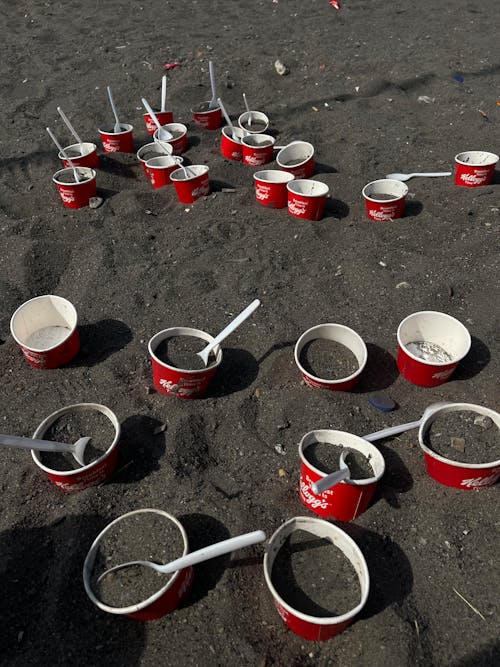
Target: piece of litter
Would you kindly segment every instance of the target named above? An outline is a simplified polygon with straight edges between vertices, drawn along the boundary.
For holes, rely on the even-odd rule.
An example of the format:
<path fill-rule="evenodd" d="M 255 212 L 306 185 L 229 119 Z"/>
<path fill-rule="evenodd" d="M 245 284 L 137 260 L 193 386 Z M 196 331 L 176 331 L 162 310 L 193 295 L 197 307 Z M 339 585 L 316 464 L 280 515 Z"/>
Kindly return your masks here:
<path fill-rule="evenodd" d="M 455 81 L 460 82 L 458 83 L 462 83 L 464 82 L 464 78 L 460 75 L 458 74 L 454 76 Z"/>
<path fill-rule="evenodd" d="M 191 209 L 189 208 L 185 208 L 184 211 L 186 212 L 190 212 Z"/>
<path fill-rule="evenodd" d="M 453 590 L 470 608 L 484 620 L 486 620 L 483 614 L 475 607 L 460 593 L 454 588 L 453 589 Z"/>
<path fill-rule="evenodd" d="M 406 288 L 404 289 L 411 288 L 411 284 L 405 281 L 402 281 L 396 285 L 396 289 Z"/>
<path fill-rule="evenodd" d="M 342 9 L 341 8 L 340 2 L 337 1 L 339 0 L 329 0 L 329 4 L 333 7 L 338 10 Z"/>
<path fill-rule="evenodd" d="M 167 63 L 163 66 L 165 70 L 169 70 L 173 69 L 178 66 L 182 66 L 180 62 L 170 62 L 172 63 Z"/>
<path fill-rule="evenodd" d="M 384 262 L 383 261 L 379 261 L 379 265 L 385 268 L 386 266 L 387 268 L 387 264 Z"/>
<path fill-rule="evenodd" d="M 432 103 L 436 100 L 435 99 L 425 95 L 422 95 L 417 98 L 418 103 L 419 102 L 422 102 L 428 104 Z"/>
<path fill-rule="evenodd" d="M 285 455 L 286 453 L 286 452 L 285 448 L 279 443 L 275 445 L 274 448 L 277 453 L 281 455 Z"/>
<path fill-rule="evenodd" d="M 278 471 L 279 478 L 280 477 L 285 477 L 286 475 L 286 471 L 282 468 L 281 467 Z"/>
<path fill-rule="evenodd" d="M 319 110 L 317 107 L 313 106 L 312 105 L 312 110 L 316 112 L 320 111 Z"/>
<path fill-rule="evenodd" d="M 355 91 L 358 92 L 359 92 L 360 87 L 359 86 L 355 86 Z"/>
<path fill-rule="evenodd" d="M 482 429 L 487 430 L 492 427 L 494 423 L 492 419 L 485 415 L 477 415 L 474 419 L 474 425 L 480 426 Z"/>
<path fill-rule="evenodd" d="M 165 423 L 164 423 L 160 425 L 153 430 L 153 435 L 157 435 L 164 432 L 167 428 L 167 424 Z"/>
<path fill-rule="evenodd" d="M 396 409 L 396 404 L 394 400 L 390 398 L 387 394 L 377 392 L 369 395 L 368 398 L 370 404 L 377 409 L 387 413 Z"/>
<path fill-rule="evenodd" d="M 458 451 L 463 453 L 465 450 L 465 439 L 456 437 L 452 437 L 451 440 L 451 444 L 450 442 L 451 447 Z"/>
<path fill-rule="evenodd" d="M 259 398 L 261 394 L 261 392 L 260 388 L 256 388 L 254 394 L 256 398 Z"/>
<path fill-rule="evenodd" d="M 483 118 L 488 119 L 488 114 L 482 110 L 480 109 L 478 109 L 478 111 L 482 117 L 485 117 Z"/>
<path fill-rule="evenodd" d="M 470 530 L 463 530 L 462 533 L 463 531 L 463 535 L 465 535 L 465 536 L 469 534 L 470 532 Z"/>
<path fill-rule="evenodd" d="M 232 193 L 236 192 L 236 189 L 232 188 L 223 188 L 222 187 L 221 192 L 226 193 Z"/>
<path fill-rule="evenodd" d="M 26 78 L 21 82 L 24 84 L 27 82 L 28 82 L 28 78 Z"/>
<path fill-rule="evenodd" d="M 275 69 L 277 73 L 281 76 L 287 75 L 290 71 L 288 67 L 283 63 L 279 60 L 276 60 L 274 64 Z"/>
<path fill-rule="evenodd" d="M 89 207 L 93 209 L 95 209 L 102 205 L 103 201 L 104 200 L 100 197 L 90 197 L 89 200 Z"/>

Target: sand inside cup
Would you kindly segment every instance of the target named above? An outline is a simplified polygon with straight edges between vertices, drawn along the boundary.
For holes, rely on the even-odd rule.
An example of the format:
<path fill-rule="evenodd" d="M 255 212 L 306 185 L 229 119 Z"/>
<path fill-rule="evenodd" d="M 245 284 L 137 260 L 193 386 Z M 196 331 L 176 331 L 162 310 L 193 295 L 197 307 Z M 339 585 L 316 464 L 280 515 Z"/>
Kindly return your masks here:
<path fill-rule="evenodd" d="M 391 200 L 398 199 L 398 196 L 392 195 L 394 194 L 382 193 L 374 193 L 370 195 L 370 198 L 375 201 L 387 201 Z"/>
<path fill-rule="evenodd" d="M 219 107 L 210 108 L 210 101 L 207 101 L 200 104 L 195 107 L 193 107 L 192 112 L 195 113 L 203 113 L 215 111 L 219 109 Z"/>
<path fill-rule="evenodd" d="M 300 363 L 306 372 L 316 377 L 327 380 L 338 379 L 342 379 L 350 376 L 358 370 L 359 365 L 355 355 L 349 348 L 342 344 L 332 340 L 324 338 L 317 338 L 306 343 L 301 350 L 299 358 Z"/>
<path fill-rule="evenodd" d="M 173 574 L 161 574 L 149 567 L 137 566 L 123 569 L 106 576 L 97 584 L 97 579 L 104 571 L 116 565 L 134 560 L 144 560 L 160 564 L 167 563 L 183 555 L 184 545 L 182 536 L 177 526 L 166 518 L 153 512 L 142 512 L 124 518 L 105 534 L 99 544 L 92 575 L 92 589 L 98 598 L 107 605 L 118 608 L 138 604 L 153 595 L 168 583 Z"/>
<path fill-rule="evenodd" d="M 196 354 L 208 345 L 208 342 L 200 338 L 193 336 L 182 335 L 167 338 L 160 342 L 154 351 L 155 356 L 162 362 L 179 369 L 188 370 L 202 370 L 206 367 L 202 359 Z M 208 360 L 207 366 L 212 365 L 216 360 L 215 354 L 211 353 Z"/>
<path fill-rule="evenodd" d="M 370 462 L 371 456 L 367 457 L 359 451 L 344 446 L 340 444 L 333 444 L 325 442 L 313 442 L 304 450 L 304 455 L 309 463 L 319 470 L 327 474 L 340 470 L 340 455 L 343 450 L 347 450 L 345 457 L 345 461 L 349 468 L 352 480 L 363 479 L 369 479 L 375 476 L 375 473 Z"/>
<path fill-rule="evenodd" d="M 500 460 L 500 438 L 499 429 L 489 417 L 470 410 L 457 411 L 438 413 L 424 437 L 424 444 L 435 452 L 448 459 L 464 463 L 471 463 L 475 464 L 486 463 Z"/>
<path fill-rule="evenodd" d="M 282 161 L 281 164 L 284 167 L 290 167 L 295 166 L 301 164 L 310 158 L 300 157 L 302 158 L 297 158 L 288 160 L 286 161 Z"/>
<path fill-rule="evenodd" d="M 413 341 L 405 345 L 406 350 L 418 358 L 429 362 L 446 364 L 453 362 L 453 357 L 443 348 L 438 344 L 427 341 Z"/>
<path fill-rule="evenodd" d="M 254 133 L 261 132 L 267 129 L 268 123 L 259 119 L 253 118 L 250 124 L 248 120 L 242 124 L 242 128 L 246 130 L 254 132 Z"/>
<path fill-rule="evenodd" d="M 351 563 L 340 549 L 327 539 L 319 537 L 303 530 L 296 530 L 289 535 L 278 552 L 274 561 L 271 574 L 272 583 L 280 597 L 297 611 L 317 617 L 330 617 L 344 614 L 358 605 L 361 599 L 361 590 L 357 573 Z"/>
<path fill-rule="evenodd" d="M 86 445 L 84 458 L 85 466 L 101 457 L 111 445 L 115 437 L 115 428 L 107 416 L 96 410 L 85 410 L 83 411 L 65 413 L 55 420 L 42 437 L 42 439 L 66 443 L 74 443 L 82 437 L 91 437 L 91 441 Z M 70 452 L 48 452 L 40 451 L 39 454 L 41 463 L 52 470 L 65 471 L 73 470 L 80 467 Z"/>
<path fill-rule="evenodd" d="M 54 325 L 41 328 L 35 331 L 26 339 L 25 344 L 29 349 L 38 351 L 47 350 L 52 348 L 63 342 L 71 331 L 70 327 L 66 327 Z"/>
<path fill-rule="evenodd" d="M 56 174 L 58 183 L 69 184 L 73 184 L 77 183 L 74 172 L 72 168 L 68 168 L 60 171 Z M 79 179 L 78 183 L 85 182 L 91 180 L 92 176 L 90 177 L 88 176 L 88 172 L 86 173 L 76 168 L 78 175 Z"/>

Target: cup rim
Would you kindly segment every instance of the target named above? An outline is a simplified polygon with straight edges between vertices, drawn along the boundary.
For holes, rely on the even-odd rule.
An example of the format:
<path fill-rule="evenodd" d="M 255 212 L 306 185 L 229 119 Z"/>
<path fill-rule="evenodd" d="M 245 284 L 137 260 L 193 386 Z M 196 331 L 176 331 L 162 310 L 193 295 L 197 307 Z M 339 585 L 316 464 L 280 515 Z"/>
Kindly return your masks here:
<path fill-rule="evenodd" d="M 37 466 L 49 474 L 70 478 L 77 476 L 98 466 L 106 459 L 116 447 L 121 434 L 121 426 L 116 415 L 111 409 L 104 405 L 95 403 L 77 403 L 60 409 L 52 413 L 42 421 L 35 431 L 32 437 L 36 439 L 42 437 L 50 426 L 60 417 L 65 414 L 72 412 L 98 411 L 108 417 L 115 429 L 115 435 L 111 444 L 100 457 L 89 463 L 74 470 L 64 471 L 51 468 L 42 463 L 39 450 L 32 449 L 31 454 L 34 461 Z"/>
<path fill-rule="evenodd" d="M 281 148 L 277 154 L 276 159 L 277 164 L 284 169 L 288 169 L 290 170 L 297 169 L 303 166 L 312 159 L 314 158 L 315 150 L 313 145 L 309 142 L 301 140 L 295 140 Z M 302 144 L 307 145 L 310 149 L 310 155 L 304 159 L 299 163 L 289 166 L 285 165 L 280 161 L 280 157 L 284 151 L 296 144 Z"/>
<path fill-rule="evenodd" d="M 133 131 L 133 125 L 125 123 L 120 123 L 120 127 L 125 129 L 118 133 L 98 128 L 98 131 L 101 135 L 120 136 L 127 134 Z"/>
<path fill-rule="evenodd" d="M 68 182 L 59 180 L 58 176 L 65 172 L 73 172 L 73 167 L 65 167 L 56 171 L 53 175 L 53 182 L 59 185 L 67 187 L 79 187 L 87 184 L 96 179 L 97 172 L 93 168 L 76 165 L 75 167 L 80 175 L 81 170 L 84 172 L 85 179 L 79 182 Z"/>
<path fill-rule="evenodd" d="M 67 299 L 58 295 L 48 294 L 40 295 L 22 303 L 14 312 L 10 320 L 10 328 L 11 334 L 18 345 L 33 352 L 40 353 L 46 353 L 57 348 L 69 339 L 76 329 L 78 325 L 78 314 L 74 304 Z M 14 322 L 17 317 L 24 308 L 36 301 L 47 300 L 56 300 L 62 302 L 68 306 L 74 318 L 74 324 L 69 330 L 68 334 L 64 340 L 47 348 L 38 348 L 30 347 L 19 339 L 14 329 Z"/>
<path fill-rule="evenodd" d="M 500 429 L 500 414 L 492 409 L 477 404 L 461 403 L 449 403 L 431 412 L 420 425 L 418 433 L 419 444 L 424 453 L 441 462 L 456 468 L 478 470 L 484 469 L 496 466 L 500 466 L 500 459 L 484 463 L 470 463 L 458 461 L 445 457 L 429 447 L 425 444 L 424 439 L 427 432 L 437 415 L 449 412 L 462 411 L 468 410 L 487 416 L 493 420 L 497 429 Z"/>
<path fill-rule="evenodd" d="M 180 178 L 181 175 L 184 176 L 184 171 L 182 168 L 178 168 L 170 174 L 170 180 L 177 182 L 182 182 L 186 183 L 192 181 L 205 175 L 209 172 L 209 165 L 189 165 L 188 168 L 193 169 L 202 170 L 194 176 L 187 178 Z"/>
<path fill-rule="evenodd" d="M 150 147 L 152 148 L 154 147 L 159 151 L 161 147 L 158 143 L 153 141 L 146 144 L 145 144 L 139 148 L 136 154 L 137 159 L 141 162 L 145 162 L 148 160 L 146 160 L 140 156 L 141 151 L 145 150 L 145 149 Z M 165 156 L 170 155 L 168 156 L 172 155 L 173 148 L 172 148 L 171 144 L 167 144 L 168 146 L 168 151 L 164 153 Z"/>
<path fill-rule="evenodd" d="M 294 195 L 310 198 L 326 197 L 329 192 L 329 186 L 321 181 L 318 181 L 314 179 L 294 179 L 287 183 L 287 187 L 288 191 Z M 301 186 L 304 182 L 308 183 L 312 183 L 320 185 L 320 192 L 314 193 L 304 193 L 296 191 L 297 186 Z"/>
<path fill-rule="evenodd" d="M 464 166 L 473 167 L 481 167 L 485 168 L 493 166 L 497 163 L 500 158 L 495 154 L 488 151 L 462 151 L 455 156 L 455 162 Z M 474 154 L 477 153 L 482 153 L 489 157 L 489 162 L 485 163 L 465 162 L 461 157 L 470 154 Z"/>
<path fill-rule="evenodd" d="M 159 110 L 155 110 L 153 107 L 153 111 L 157 117 L 160 114 L 173 114 L 173 112 L 168 110 L 163 111 Z M 143 118 L 144 118 L 148 117 L 152 119 L 150 114 L 148 113 L 150 112 L 146 112 L 144 113 L 143 114 Z"/>
<path fill-rule="evenodd" d="M 80 155 L 76 156 L 71 156 L 70 159 L 73 160 L 80 160 L 85 157 L 91 154 L 97 150 L 97 145 L 92 142 L 83 142 L 79 143 L 75 143 L 64 147 L 65 152 L 71 149 L 75 149 L 83 146 L 87 148 L 86 152 Z M 66 159 L 60 150 L 57 157 L 61 160 L 65 160 Z"/>
<path fill-rule="evenodd" d="M 97 598 L 90 584 L 97 549 L 104 536 L 114 526 L 121 521 L 133 515 L 150 512 L 161 515 L 174 523 L 182 535 L 184 548 L 182 556 L 185 556 L 189 551 L 189 545 L 186 531 L 180 521 L 172 515 L 162 510 L 151 508 L 144 508 L 128 512 L 118 517 L 111 522 L 98 534 L 86 555 L 83 567 L 83 575 L 84 585 L 87 595 L 96 606 L 103 610 L 113 614 L 122 615 L 128 615 L 142 610 L 148 607 L 164 595 L 173 585 L 185 568 L 180 569 L 175 571 L 164 585 L 153 595 L 137 604 L 126 607 L 113 607 L 106 604 Z"/>
<path fill-rule="evenodd" d="M 256 110 L 250 110 L 242 113 L 238 118 L 238 124 L 241 129 L 252 134 L 262 134 L 268 129 L 269 125 L 269 119 L 267 115 L 263 112 Z M 247 127 L 243 126 L 245 121 L 250 117 L 250 114 L 257 115 L 256 120 L 257 119 L 265 123 L 265 129 L 254 132 Z"/>
<path fill-rule="evenodd" d="M 293 174 L 277 169 L 269 169 L 256 172 L 252 175 L 254 180 L 272 184 L 286 184 L 295 178 L 294 177 Z M 280 177 L 280 180 L 273 180 L 264 174 L 272 174 Z"/>
<path fill-rule="evenodd" d="M 408 193 L 409 189 L 407 185 L 403 182 L 396 179 L 378 179 L 368 183 L 363 187 L 362 192 L 362 196 L 369 201 L 379 204 L 390 203 L 401 200 L 401 199 L 405 198 Z M 398 195 L 394 195 L 391 199 L 378 200 L 373 198 L 366 193 L 367 188 L 374 185 L 379 183 L 384 183 L 391 184 L 397 187 L 402 187 L 403 193 Z"/>
<path fill-rule="evenodd" d="M 232 128 L 228 125 L 226 125 L 221 128 L 221 133 L 225 138 L 239 146 L 241 146 L 241 141 L 235 141 L 232 136 L 228 135 L 228 130 L 232 130 Z M 241 132 L 246 132 L 241 127 L 233 126 L 235 130 L 237 130 Z M 244 134 L 243 134 L 241 138 L 243 138 Z"/>
<path fill-rule="evenodd" d="M 166 154 L 162 156 L 156 156 L 145 161 L 146 167 L 154 169 L 168 169 L 174 166 L 178 168 L 179 162 L 174 157 L 174 156 L 170 154 Z M 170 159 L 172 164 L 165 165 L 156 163 L 160 160 L 164 160 L 166 159 Z"/>
<path fill-rule="evenodd" d="M 220 364 L 222 360 L 222 349 L 220 345 L 214 348 L 215 356 L 215 361 L 204 368 L 200 369 L 185 369 L 174 366 L 160 360 L 154 352 L 159 344 L 165 339 L 185 335 L 200 339 L 209 343 L 213 341 L 214 337 L 204 331 L 189 327 L 171 327 L 160 331 L 151 337 L 148 343 L 148 351 L 152 359 L 161 366 L 173 372 L 197 376 L 196 375 L 204 374 L 208 371 L 217 368 Z"/>
<path fill-rule="evenodd" d="M 268 149 L 274 146 L 276 140 L 273 136 L 262 133 L 257 133 L 253 134 L 249 134 L 241 138 L 241 145 L 253 150 Z M 245 140 L 253 140 L 258 138 L 262 138 L 266 140 L 270 140 L 270 142 L 263 145 L 256 145 L 245 143 Z"/>

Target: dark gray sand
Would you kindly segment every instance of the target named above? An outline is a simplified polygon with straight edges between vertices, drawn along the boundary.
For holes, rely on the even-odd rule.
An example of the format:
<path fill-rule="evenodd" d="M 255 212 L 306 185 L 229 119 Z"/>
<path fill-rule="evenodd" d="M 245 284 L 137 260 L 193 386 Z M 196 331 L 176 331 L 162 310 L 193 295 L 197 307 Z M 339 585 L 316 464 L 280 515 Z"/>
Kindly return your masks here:
<path fill-rule="evenodd" d="M 340 456 L 344 448 L 348 450 L 344 458 L 350 470 L 352 479 L 367 479 L 374 476 L 374 472 L 368 457 L 365 456 L 359 451 L 342 446 L 323 442 L 316 442 L 308 446 L 305 451 L 305 455 L 308 461 L 318 469 L 328 474 L 339 470 L 340 466 Z"/>
<path fill-rule="evenodd" d="M 302 349 L 299 358 L 301 364 L 306 371 L 319 378 L 324 379 L 340 379 L 348 377 L 358 370 L 359 365 L 355 356 L 348 347 L 342 344 L 332 340 L 318 338 L 306 343 Z"/>
<path fill-rule="evenodd" d="M 159 622 L 144 624 L 100 612 L 86 597 L 81 574 L 87 549 L 105 524 L 131 509 L 152 506 L 189 518 L 190 538 L 201 546 L 250 530 L 263 529 L 269 536 L 292 515 L 314 515 L 300 502 L 298 441 L 313 428 L 334 428 L 360 434 L 417 419 L 429 403 L 446 400 L 477 403 L 497 409 L 500 346 L 494 296 L 499 292 L 499 174 L 489 187 L 455 187 L 452 178 L 410 179 L 404 218 L 390 223 L 369 222 L 361 192 L 366 184 L 396 171 L 454 171 L 454 155 L 467 149 L 498 152 L 499 123 L 498 0 L 398 0 L 394 3 L 342 0 L 339 12 L 325 0 L 202 1 L 130 3 L 117 0 L 70 3 L 35 0 L 2 4 L 0 235 L 0 322 L 1 432 L 29 436 L 52 411 L 80 401 L 103 403 L 115 411 L 123 426 L 117 473 L 108 484 L 73 494 L 62 493 L 34 464 L 28 451 L 0 450 L 0 584 L 0 661 L 10 667 L 37 667 L 41 665 L 180 666 L 422 667 L 484 667 L 499 663 L 498 486 L 472 491 L 443 487 L 428 477 L 415 430 L 378 444 L 388 466 L 371 508 L 347 527 L 359 543 L 370 566 L 372 592 L 363 618 L 329 642 L 309 642 L 289 632 L 274 607 L 262 573 L 262 546 L 195 568 L 195 582 L 184 607 Z M 278 146 L 302 139 L 315 145 L 316 178 L 331 187 L 324 219 L 311 223 L 256 203 L 252 168 L 220 157 L 220 132 L 194 127 L 190 109 L 211 97 L 208 60 L 214 61 L 217 90 L 234 123 L 244 110 L 243 91 L 265 111 Z M 210 165 L 212 194 L 187 207 L 178 203 L 173 186 L 153 191 L 135 154 L 103 154 L 97 127 L 114 127 L 105 87 L 111 84 L 120 122 L 134 124 L 135 151 L 152 140 L 145 127 L 141 96 L 158 108 L 165 63 L 182 63 L 167 72 L 167 108 L 190 129 L 186 162 Z M 179 400 L 154 393 L 147 344 L 153 333 L 174 325 L 216 332 L 256 297 L 263 301 L 259 310 L 224 342 L 224 358 L 205 400 Z M 419 310 L 436 310 L 456 317 L 471 331 L 472 349 L 447 383 L 435 388 L 416 387 L 397 374 L 397 328 L 402 319 Z M 77 308 L 83 349 L 65 369 L 35 370 L 24 360 L 8 329 L 12 313 L 27 299 L 50 292 L 68 298 Z M 293 359 L 294 343 L 307 328 L 332 320 L 351 327 L 367 342 L 369 358 L 357 389 L 349 393 L 321 391 L 305 386 Z M 63 206 L 51 177 L 62 166 L 45 128 L 49 125 L 64 146 L 76 143 L 56 113 L 59 104 L 83 140 L 97 143 L 101 162 L 96 181 L 102 206 L 74 211 Z M 385 390 L 401 407 L 390 415 L 372 408 L 367 396 Z M 281 77 L 274 67 L 277 58 L 290 69 Z M 484 618 L 469 607 L 454 590 L 464 596 Z"/>
<path fill-rule="evenodd" d="M 156 357 L 161 361 L 171 366 L 186 370 L 199 370 L 205 368 L 203 360 L 199 357 L 197 353 L 203 350 L 209 342 L 192 336 L 176 336 L 171 338 L 165 339 L 158 345 L 154 352 Z M 208 366 L 215 360 L 213 353 L 209 357 Z"/>
<path fill-rule="evenodd" d="M 464 410 L 448 412 L 437 416 L 426 433 L 425 444 L 436 452 L 451 460 L 470 463 L 486 463 L 500 460 L 500 436 L 499 429 L 490 418 L 479 414 L 477 412 Z"/>

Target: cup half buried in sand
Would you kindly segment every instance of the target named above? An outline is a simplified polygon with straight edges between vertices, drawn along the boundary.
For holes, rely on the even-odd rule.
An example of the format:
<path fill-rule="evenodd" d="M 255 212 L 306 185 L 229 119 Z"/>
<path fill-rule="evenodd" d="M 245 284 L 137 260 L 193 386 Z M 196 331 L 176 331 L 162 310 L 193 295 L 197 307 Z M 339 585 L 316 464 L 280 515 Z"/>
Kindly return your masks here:
<path fill-rule="evenodd" d="M 222 124 L 222 111 L 219 104 L 216 92 L 215 84 L 214 69 L 212 61 L 209 61 L 209 71 L 212 95 L 211 100 L 202 103 L 192 108 L 191 111 L 195 124 L 205 129 L 212 130 L 220 128 Z"/>
<path fill-rule="evenodd" d="M 157 128 L 157 122 L 160 126 L 174 122 L 173 112 L 166 110 L 166 87 L 167 79 L 166 75 L 163 75 L 162 80 L 161 105 L 158 111 L 154 110 L 155 119 L 148 111 L 143 115 L 147 131 L 151 134 L 153 134 Z"/>
<path fill-rule="evenodd" d="M 300 499 L 306 507 L 323 518 L 331 518 L 343 521 L 351 521 L 363 513 L 369 506 L 378 484 L 385 470 L 384 458 L 376 447 L 362 438 L 347 432 L 332 430 L 316 430 L 305 434 L 299 445 L 299 454 L 301 461 L 300 484 Z M 342 452 L 350 474 L 330 488 L 324 488 L 326 479 L 340 470 L 340 459 Z"/>
<path fill-rule="evenodd" d="M 170 180 L 174 184 L 179 202 L 184 203 L 192 203 L 201 197 L 206 196 L 210 193 L 209 166 L 204 165 L 191 165 L 178 168 L 170 173 Z"/>
<path fill-rule="evenodd" d="M 64 148 L 65 157 L 62 152 L 59 152 L 58 156 L 66 168 L 71 166 L 67 158 L 68 156 L 71 160 L 72 164 L 76 167 L 82 167 L 97 168 L 99 165 L 99 158 L 97 154 L 97 148 L 96 144 L 89 142 L 84 142 L 80 143 L 72 144 Z"/>
<path fill-rule="evenodd" d="M 262 170 L 253 174 L 255 185 L 255 196 L 258 203 L 271 208 L 283 208 L 287 206 L 288 193 L 287 188 L 287 184 L 294 178 L 292 174 L 279 170 Z"/>
<path fill-rule="evenodd" d="M 408 186 L 401 181 L 394 179 L 380 179 L 369 183 L 363 188 L 362 192 L 365 202 L 366 212 L 369 219 L 376 221 L 391 221 L 402 217 L 404 212 L 405 202 L 405 198 L 408 192 Z"/>
<path fill-rule="evenodd" d="M 116 571 L 98 581 L 101 574 L 111 567 L 132 559 L 153 560 L 162 563 L 187 555 L 189 551 L 187 534 L 182 524 L 173 516 L 161 510 L 153 509 L 140 509 L 125 514 L 114 520 L 96 537 L 84 561 L 83 572 L 84 587 L 89 598 L 99 609 L 115 615 L 124 615 L 142 621 L 158 619 L 175 610 L 190 588 L 193 580 L 193 569 L 189 566 L 169 574 L 159 573 L 149 568 L 134 568 L 133 572 L 127 569 Z"/>
<path fill-rule="evenodd" d="M 288 213 L 299 218 L 315 221 L 320 220 L 323 216 L 327 196 L 329 192 L 329 187 L 324 183 L 310 179 L 297 179 L 291 181 L 287 184 L 288 196 Z"/>
<path fill-rule="evenodd" d="M 467 490 L 489 487 L 496 483 L 500 477 L 500 414 L 491 409 L 478 405 L 463 403 L 455 403 L 442 406 L 431 413 L 422 423 L 419 429 L 419 442 L 424 455 L 427 471 L 430 477 L 444 485 Z"/>
<path fill-rule="evenodd" d="M 189 143 L 187 132 L 187 127 L 181 123 L 170 123 L 163 126 L 163 129 L 169 132 L 172 136 L 172 138 L 167 140 L 160 137 L 160 132 L 157 128 L 154 133 L 153 136 L 155 143 L 159 143 L 162 145 L 171 145 L 173 155 L 180 155 L 187 150 Z"/>
<path fill-rule="evenodd" d="M 146 166 L 146 162 L 150 159 L 157 157 L 172 155 L 173 151 L 172 146 L 165 142 L 158 143 L 154 142 L 146 144 L 139 149 L 136 154 L 137 158 L 141 164 L 146 175 L 150 178 L 149 172 Z"/>
<path fill-rule="evenodd" d="M 96 196 L 97 189 L 96 180 L 96 171 L 88 167 L 70 167 L 58 170 L 53 176 L 53 180 L 63 204 L 68 208 L 77 209 L 88 206 L 91 198 Z"/>
<path fill-rule="evenodd" d="M 130 124 L 121 123 L 119 132 L 115 132 L 114 128 L 108 127 L 102 129 L 98 129 L 101 139 L 103 150 L 108 153 L 113 153 L 118 152 L 129 153 L 134 152 L 133 131 L 133 126 Z"/>
<path fill-rule="evenodd" d="M 243 156 L 242 139 L 247 134 L 240 128 L 233 127 L 228 126 L 224 126 L 221 131 L 221 138 L 220 151 L 223 157 L 236 161 L 241 161 Z"/>
<path fill-rule="evenodd" d="M 456 170 L 455 173 L 455 184 L 468 187 L 477 187 L 490 184 L 494 175 L 495 167 L 499 159 L 499 155 L 484 151 L 467 151 L 459 153 L 455 157 Z"/>
<path fill-rule="evenodd" d="M 115 414 L 106 406 L 93 403 L 80 403 L 65 407 L 49 415 L 39 426 L 33 435 L 34 439 L 53 440 L 57 442 L 62 440 L 75 441 L 83 437 L 91 438 L 84 450 L 84 466 L 76 464 L 72 453 L 31 450 L 32 457 L 36 465 L 47 474 L 51 482 L 66 492 L 76 492 L 104 482 L 111 476 L 115 469 L 118 458 L 118 444 L 121 431 L 120 424 Z"/>
<path fill-rule="evenodd" d="M 296 343 L 294 354 L 296 363 L 306 384 L 310 387 L 338 391 L 348 391 L 356 385 L 366 364 L 368 355 L 366 345 L 361 337 L 355 331 L 344 325 L 331 323 L 325 323 L 311 328 L 302 334 Z"/>
<path fill-rule="evenodd" d="M 369 595 L 370 583 L 369 571 L 363 554 L 355 542 L 341 528 L 321 519 L 306 517 L 294 517 L 283 524 L 272 536 L 267 546 L 263 564 L 265 580 L 273 598 L 278 613 L 287 626 L 296 634 L 308 640 L 318 641 L 330 639 L 347 628 L 365 605 Z"/>
<path fill-rule="evenodd" d="M 12 336 L 20 347 L 25 358 L 31 365 L 37 368 L 55 368 L 68 363 L 75 357 L 79 350 L 80 344 L 77 326 L 77 313 L 75 307 L 67 300 L 57 295 L 42 295 L 34 298 L 22 304 L 12 315 L 10 326 Z"/>
<path fill-rule="evenodd" d="M 273 152 L 275 140 L 271 135 L 261 134 L 248 134 L 241 139 L 242 147 L 242 159 L 243 163 L 252 166 L 261 166 L 270 162 L 273 160 Z"/>
<path fill-rule="evenodd" d="M 149 175 L 152 186 L 155 189 L 163 187 L 172 183 L 170 176 L 174 171 L 179 169 L 179 167 L 183 162 L 183 158 L 178 156 L 166 155 L 149 158 L 145 164 L 145 169 Z"/>
<path fill-rule="evenodd" d="M 397 330 L 398 350 L 397 364 L 401 375 L 411 383 L 419 386 L 430 387 L 437 386 L 447 381 L 450 377 L 459 363 L 468 354 L 471 344 L 470 334 L 463 324 L 448 314 L 434 311 L 420 311 L 410 315 L 401 322 Z"/>
<path fill-rule="evenodd" d="M 269 119 L 264 112 L 248 110 L 241 114 L 238 119 L 238 123 L 241 128 L 248 133 L 255 134 L 261 134 L 265 133 L 269 126 Z"/>
<path fill-rule="evenodd" d="M 314 146 L 308 142 L 302 141 L 295 141 L 280 149 L 276 157 L 276 162 L 281 169 L 291 174 L 297 179 L 306 179 L 311 177 L 314 173 L 315 169 L 314 150 Z"/>

